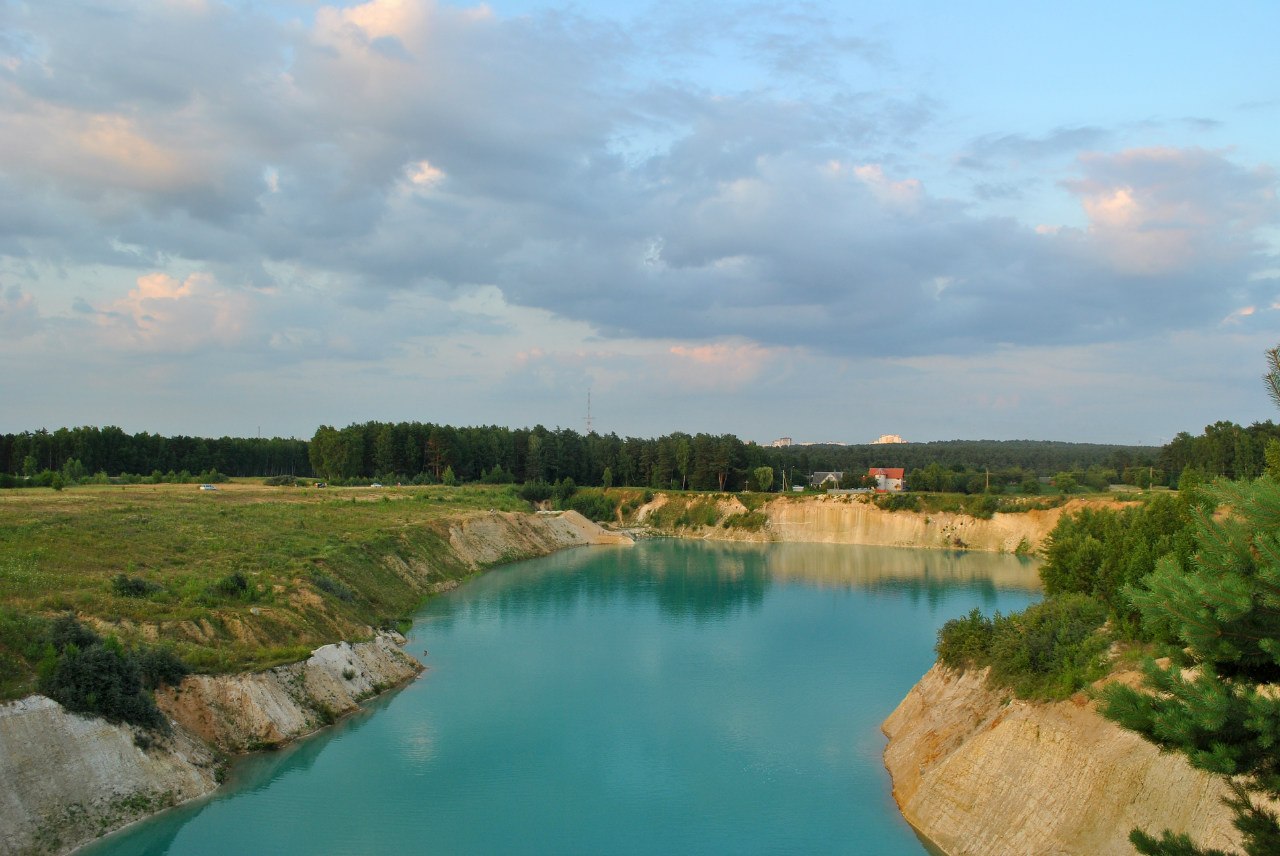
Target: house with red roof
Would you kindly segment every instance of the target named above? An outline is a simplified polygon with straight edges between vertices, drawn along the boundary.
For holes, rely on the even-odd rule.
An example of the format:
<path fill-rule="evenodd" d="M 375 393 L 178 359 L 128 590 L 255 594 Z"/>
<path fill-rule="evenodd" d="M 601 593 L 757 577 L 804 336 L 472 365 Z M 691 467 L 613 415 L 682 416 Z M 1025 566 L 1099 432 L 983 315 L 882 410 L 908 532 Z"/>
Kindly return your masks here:
<path fill-rule="evenodd" d="M 902 492 L 904 488 L 905 473 L 904 468 L 869 468 L 868 475 L 876 480 L 876 493 L 889 492 Z"/>

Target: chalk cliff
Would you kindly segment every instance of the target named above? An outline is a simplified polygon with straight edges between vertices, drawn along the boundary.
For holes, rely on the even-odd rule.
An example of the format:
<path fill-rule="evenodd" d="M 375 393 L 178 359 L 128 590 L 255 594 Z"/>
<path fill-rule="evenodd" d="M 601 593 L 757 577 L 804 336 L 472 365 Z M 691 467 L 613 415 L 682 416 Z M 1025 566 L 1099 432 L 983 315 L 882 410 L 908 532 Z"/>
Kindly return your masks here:
<path fill-rule="evenodd" d="M 1153 745 L 1101 717 L 1084 693 L 1057 703 L 1033 703 L 1011 699 L 1008 692 L 986 686 L 986 670 L 960 673 L 935 664 L 882 725 L 889 740 L 884 759 L 893 780 L 893 795 L 907 820 L 950 856 L 989 854 L 1134 854 L 1126 836 L 1136 826 L 1157 833 L 1165 828 L 1187 833 L 1202 846 L 1238 850 L 1239 838 L 1221 798 L 1227 793 L 1220 779 L 1191 768 L 1180 755 L 1159 753 Z M 1119 675 L 1111 679 L 1134 680 L 1136 675 Z"/>

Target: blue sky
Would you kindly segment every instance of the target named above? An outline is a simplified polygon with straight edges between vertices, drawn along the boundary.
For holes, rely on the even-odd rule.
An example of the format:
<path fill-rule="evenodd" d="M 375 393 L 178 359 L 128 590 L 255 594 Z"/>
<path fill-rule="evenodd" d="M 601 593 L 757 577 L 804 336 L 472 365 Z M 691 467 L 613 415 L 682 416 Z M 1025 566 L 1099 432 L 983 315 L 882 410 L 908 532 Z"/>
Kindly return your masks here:
<path fill-rule="evenodd" d="M 684 431 L 733 432 L 747 439 L 862 442 L 893 432 L 912 440 L 1022 438 L 1157 444 L 1213 421 L 1275 418 L 1260 382 L 1263 350 L 1280 340 L 1280 241 L 1276 133 L 1280 126 L 1280 8 L 1274 4 L 781 3 L 692 4 L 495 2 L 482 7 L 406 0 L 343 4 L 201 0 L 0 2 L 0 361 L 0 431 L 97 423 L 165 433 L 310 435 L 317 425 L 379 419 L 583 428 L 589 389 L 596 428 L 635 436 Z"/>

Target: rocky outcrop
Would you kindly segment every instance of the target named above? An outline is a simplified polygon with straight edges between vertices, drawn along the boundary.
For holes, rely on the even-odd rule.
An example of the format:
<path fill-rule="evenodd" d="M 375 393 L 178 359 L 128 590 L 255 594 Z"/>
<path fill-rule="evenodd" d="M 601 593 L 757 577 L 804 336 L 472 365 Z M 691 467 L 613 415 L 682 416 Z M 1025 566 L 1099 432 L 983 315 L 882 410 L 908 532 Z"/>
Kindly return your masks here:
<path fill-rule="evenodd" d="M 104 833 L 159 810 L 208 793 L 216 787 L 217 759 L 209 747 L 177 728 L 167 735 L 153 735 L 132 727 L 70 713 L 49 698 L 34 696 L 0 706 L 0 840 L 0 852 L 7 854 L 63 853 Z"/>
<path fill-rule="evenodd" d="M 364 643 L 341 642 L 316 648 L 307 660 L 251 674 L 187 676 L 179 687 L 157 691 L 157 704 L 171 723 L 170 734 L 160 735 L 69 713 L 51 699 L 35 695 L 0 708 L 0 854 L 60 854 L 128 823 L 214 790 L 221 755 L 274 747 L 314 731 L 355 709 L 360 701 L 413 678 L 423 667 L 401 648 L 405 640 L 399 634 L 383 633 Z M 452 558 L 471 570 L 587 544 L 632 543 L 627 536 L 609 533 L 575 512 L 530 515 L 493 512 L 460 518 L 448 528 Z M 416 573 L 415 566 L 401 561 L 404 573 Z"/>
<path fill-rule="evenodd" d="M 534 515 L 497 512 L 460 519 L 449 527 L 449 543 L 454 552 L 473 569 L 489 566 L 498 563 L 549 554 L 558 550 L 576 546 L 633 543 L 630 537 L 605 530 L 576 511 L 539 512 Z"/>
<path fill-rule="evenodd" d="M 415 676 L 423 669 L 419 662 L 400 648 L 406 642 L 401 635 L 385 633 L 368 642 L 354 644 L 343 642 L 317 648 L 308 660 L 252 674 L 187 676 L 179 687 L 157 691 L 157 703 L 165 715 L 184 730 L 228 753 L 275 747 L 313 731 L 356 709 L 359 702 Z"/>
<path fill-rule="evenodd" d="M 1199 845 L 1238 850 L 1239 836 L 1231 824 L 1231 812 L 1220 802 L 1226 791 L 1221 779 L 1191 768 L 1179 754 L 1163 754 L 1140 737 L 1102 718 L 1084 694 L 1057 703 L 1033 703 L 1011 699 L 1008 692 L 987 686 L 985 671 L 956 672 L 935 664 L 882 725 L 889 740 L 884 759 L 893 780 L 893 794 L 907 821 L 950 856 L 989 854 L 1134 854 L 1127 835 L 1136 826 L 1155 833 L 1165 829 L 1188 833 Z"/>

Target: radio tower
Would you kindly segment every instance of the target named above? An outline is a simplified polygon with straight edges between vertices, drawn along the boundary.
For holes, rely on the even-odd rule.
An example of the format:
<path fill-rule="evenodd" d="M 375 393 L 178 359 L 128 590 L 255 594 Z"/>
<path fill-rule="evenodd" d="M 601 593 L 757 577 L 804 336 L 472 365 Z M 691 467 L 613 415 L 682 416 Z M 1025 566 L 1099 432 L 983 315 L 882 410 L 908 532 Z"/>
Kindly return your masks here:
<path fill-rule="evenodd" d="M 591 392 L 589 387 L 587 398 L 587 407 L 585 425 L 586 423 L 586 434 L 589 435 L 593 432 L 593 422 L 591 414 Z"/>

